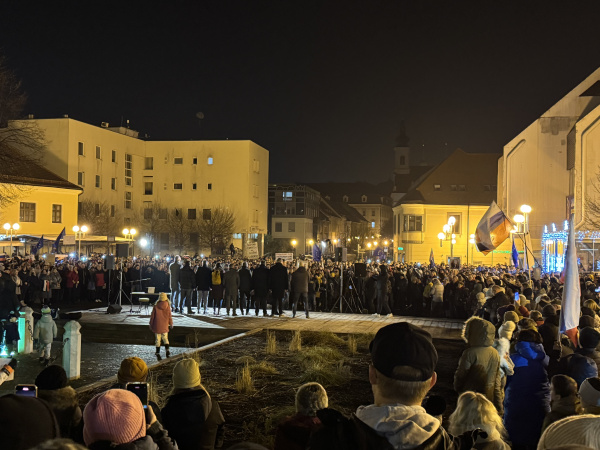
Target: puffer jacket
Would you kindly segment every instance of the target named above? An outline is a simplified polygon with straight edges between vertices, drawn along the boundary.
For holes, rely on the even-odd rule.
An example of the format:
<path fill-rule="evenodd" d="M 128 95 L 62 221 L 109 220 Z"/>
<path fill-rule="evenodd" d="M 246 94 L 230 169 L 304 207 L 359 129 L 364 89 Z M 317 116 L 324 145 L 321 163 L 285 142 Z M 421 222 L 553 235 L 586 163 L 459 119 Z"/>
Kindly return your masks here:
<path fill-rule="evenodd" d="M 454 379 L 454 387 L 458 394 L 468 391 L 474 391 L 484 394 L 501 413 L 503 397 L 500 368 L 500 356 L 497 350 L 493 347 L 495 334 L 495 329 L 492 323 L 477 317 L 471 317 L 465 324 L 463 331 L 463 338 L 469 347 L 461 355 Z"/>
<path fill-rule="evenodd" d="M 40 320 L 35 324 L 34 331 L 33 339 L 39 339 L 42 344 L 48 344 L 52 343 L 54 339 L 57 335 L 57 328 L 56 324 L 52 318 L 50 314 L 43 314 Z"/>
<path fill-rule="evenodd" d="M 530 342 L 517 342 L 511 357 L 515 365 L 514 375 L 507 378 L 504 403 L 504 423 L 513 445 L 527 445 L 535 447 L 540 437 L 544 418 L 550 410 L 550 386 L 546 370 L 549 358 L 545 354 L 543 345 Z"/>
<path fill-rule="evenodd" d="M 551 412 L 546 415 L 543 424 L 542 432 L 552 423 L 566 417 L 570 416 L 583 414 L 583 410 L 580 399 L 577 395 L 571 395 L 551 402 Z"/>
<path fill-rule="evenodd" d="M 167 333 L 169 330 L 169 326 L 173 326 L 173 321 L 171 311 L 170 302 L 162 300 L 156 303 L 153 308 L 150 319 L 150 328 L 153 333 L 160 334 Z"/>

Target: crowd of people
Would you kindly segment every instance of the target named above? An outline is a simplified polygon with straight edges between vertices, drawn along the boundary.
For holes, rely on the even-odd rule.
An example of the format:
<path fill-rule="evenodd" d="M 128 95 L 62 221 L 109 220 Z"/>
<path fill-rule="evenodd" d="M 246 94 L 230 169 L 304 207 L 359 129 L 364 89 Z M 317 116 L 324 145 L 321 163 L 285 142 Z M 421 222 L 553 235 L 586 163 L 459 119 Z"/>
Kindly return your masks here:
<path fill-rule="evenodd" d="M 344 309 L 365 314 L 444 317 L 466 319 L 462 335 L 467 346 L 456 364 L 453 384 L 458 397 L 456 407 L 445 421 L 447 399 L 435 394 L 438 355 L 429 332 L 405 322 L 396 322 L 380 329 L 369 346 L 371 362 L 367 370 L 374 404 L 358 407 L 350 418 L 329 407 L 328 391 L 316 382 L 297 387 L 296 413 L 277 426 L 275 449 L 500 449 L 600 448 L 600 380 L 598 376 L 600 333 L 597 279 L 581 273 L 581 316 L 575 341 L 559 332 L 563 285 L 558 276 L 544 275 L 538 281 L 510 268 L 426 266 L 410 264 L 285 263 L 281 261 L 210 260 L 174 257 L 170 261 L 138 260 L 123 261 L 123 281 L 132 285 L 131 290 L 154 285 L 160 293 L 151 317 L 158 355 L 162 342 L 169 356 L 168 338 L 173 312 L 208 314 L 248 314 L 280 316 L 289 308 L 293 317 L 302 308 L 308 319 L 310 311 L 329 311 L 340 299 Z M 161 410 L 154 402 L 138 397 L 127 385 L 148 381 L 148 366 L 134 356 L 123 361 L 114 388 L 98 394 L 81 409 L 59 366 L 48 365 L 36 380 L 38 399 L 9 395 L 0 397 L 0 416 L 10 435 L 7 448 L 172 449 L 207 449 L 220 448 L 227 415 L 236 411 L 223 411 L 201 382 L 200 368 L 194 359 L 180 359 L 173 368 L 173 390 Z M 65 285 L 79 292 L 45 298 L 31 295 L 29 287 L 31 272 L 72 272 L 77 265 L 90 272 L 87 281 L 102 279 L 106 282 L 94 285 L 90 300 L 109 301 L 108 284 L 113 275 L 104 270 L 101 261 L 92 259 L 86 263 L 69 261 L 52 268 L 39 261 L 5 263 L 0 280 L 0 307 L 6 331 L 20 305 L 43 307 L 43 318 L 60 302 L 81 301 L 81 287 Z M 42 336 L 51 325 L 51 319 L 45 319 L 47 326 L 39 330 L 40 350 L 47 352 Z M 22 418 L 34 416 L 39 419 L 24 432 Z M 25 273 L 20 294 L 14 289 L 21 272 Z M 262 448 L 253 443 L 241 443 L 230 448 Z M 15 368 L 9 364 L 1 369 L 9 374 Z"/>

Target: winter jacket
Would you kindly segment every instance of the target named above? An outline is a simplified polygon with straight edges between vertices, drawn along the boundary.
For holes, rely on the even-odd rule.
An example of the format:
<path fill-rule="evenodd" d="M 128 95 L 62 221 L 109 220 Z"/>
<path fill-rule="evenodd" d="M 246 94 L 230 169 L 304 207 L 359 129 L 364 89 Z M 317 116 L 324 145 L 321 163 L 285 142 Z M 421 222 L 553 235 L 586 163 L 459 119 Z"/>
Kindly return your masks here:
<path fill-rule="evenodd" d="M 179 285 L 181 290 L 189 290 L 195 288 L 195 274 L 189 265 L 186 265 L 179 270 Z"/>
<path fill-rule="evenodd" d="M 269 274 L 269 288 L 274 292 L 280 292 L 285 290 L 289 290 L 289 281 L 287 269 L 281 263 L 277 263 L 271 267 Z"/>
<path fill-rule="evenodd" d="M 577 353 L 592 359 L 596 363 L 596 367 L 600 369 L 600 352 L 593 348 L 581 348 L 575 351 L 575 353 Z"/>
<path fill-rule="evenodd" d="M 182 391 L 170 396 L 161 412 L 164 426 L 169 431 L 170 435 L 177 443 L 180 450 L 212 450 L 218 440 L 222 439 L 222 428 L 225 421 L 217 401 L 211 397 L 203 388 Z"/>
<path fill-rule="evenodd" d="M 510 348 L 510 341 L 505 338 L 500 338 L 494 341 L 494 346 L 500 357 L 500 364 L 501 378 L 508 376 L 514 375 L 514 364 L 511 359 L 509 354 Z"/>
<path fill-rule="evenodd" d="M 15 289 L 16 285 L 8 275 L 4 274 L 0 277 L 0 319 L 4 319 L 9 317 L 11 311 L 17 312 L 20 306 L 19 302 L 15 293 Z"/>
<path fill-rule="evenodd" d="M 70 385 L 63 388 L 52 390 L 48 390 L 38 389 L 37 396 L 47 402 L 53 411 L 56 417 L 60 427 L 61 437 L 77 440 L 81 438 L 82 428 L 82 412 L 79 406 L 77 394 L 75 390 Z"/>
<path fill-rule="evenodd" d="M 546 371 L 549 358 L 545 354 L 542 344 L 538 344 L 530 342 L 516 342 L 514 353 L 511 353 L 511 358 L 515 365 L 514 375 L 507 378 L 504 403 L 504 423 L 513 445 L 537 445 L 541 432 L 542 425 L 546 414 L 550 411 L 550 387 Z"/>
<path fill-rule="evenodd" d="M 60 289 L 61 287 L 62 278 L 58 272 L 52 271 L 50 274 L 50 288 L 53 289 Z"/>
<path fill-rule="evenodd" d="M 308 293 L 308 285 L 310 276 L 305 267 L 301 266 L 293 272 L 291 280 L 291 291 L 295 293 Z"/>
<path fill-rule="evenodd" d="M 211 276 L 212 270 L 208 267 L 201 266 L 197 270 L 195 276 L 195 280 L 197 289 L 201 291 L 209 291 L 211 286 Z"/>
<path fill-rule="evenodd" d="M 179 290 L 179 273 L 181 269 L 181 268 L 180 264 L 176 261 L 175 261 L 169 265 L 170 281 L 170 287 L 171 291 L 178 290 Z"/>
<path fill-rule="evenodd" d="M 240 283 L 240 278 L 238 273 L 235 269 L 230 269 L 224 274 L 223 281 L 223 285 L 225 290 L 228 295 L 233 295 L 237 296 L 238 291 Z"/>
<path fill-rule="evenodd" d="M 433 282 L 433 286 L 431 292 L 432 298 L 432 302 L 441 302 L 443 301 L 444 291 L 444 287 L 442 283 L 441 283 L 439 279 L 434 279 Z"/>
<path fill-rule="evenodd" d="M 583 409 L 579 398 L 576 394 L 568 397 L 561 398 L 557 401 L 551 401 L 551 411 L 546 416 L 543 423 L 542 432 L 552 423 L 568 416 L 579 415 L 583 413 Z"/>
<path fill-rule="evenodd" d="M 170 303 L 164 300 L 156 302 L 153 308 L 150 319 L 150 328 L 154 334 L 159 334 L 168 333 L 169 329 L 169 326 L 173 326 L 173 319 L 172 319 Z"/>
<path fill-rule="evenodd" d="M 544 348 L 546 354 L 550 356 L 553 354 L 553 348 L 555 343 L 558 339 L 559 334 L 558 331 L 558 323 L 559 319 L 558 316 L 550 316 L 545 318 L 544 324 L 539 327 L 538 331 L 541 336 L 543 340 L 543 344 Z"/>
<path fill-rule="evenodd" d="M 500 369 L 500 356 L 497 350 L 493 347 L 495 333 L 495 329 L 492 323 L 477 317 L 471 317 L 465 324 L 463 331 L 463 338 L 469 346 L 461 355 L 454 379 L 454 387 L 458 394 L 468 391 L 474 391 L 484 394 L 496 407 L 498 411 L 502 412 L 502 402 L 503 398 Z"/>
<path fill-rule="evenodd" d="M 66 279 L 66 287 L 68 288 L 72 288 L 76 287 L 77 283 L 79 283 L 79 275 L 77 272 L 73 271 L 69 271 L 67 274 Z"/>
<path fill-rule="evenodd" d="M 52 318 L 50 314 L 43 314 L 40 320 L 35 324 L 34 331 L 33 339 L 39 339 L 41 343 L 46 345 L 52 343 L 57 336 L 57 328 L 56 324 Z"/>
<path fill-rule="evenodd" d="M 178 447 L 169 436 L 166 430 L 164 430 L 160 422 L 156 421 L 146 432 L 146 436 L 138 439 L 130 443 L 122 444 L 113 444 L 108 441 L 97 441 L 87 446 L 89 450 L 177 450 Z"/>
<path fill-rule="evenodd" d="M 252 290 L 251 289 L 251 273 L 249 269 L 245 268 L 241 268 L 238 272 L 240 280 L 239 290 L 244 292 Z"/>
<path fill-rule="evenodd" d="M 301 414 L 297 414 L 283 420 L 277 428 L 274 447 L 274 450 L 305 450 L 308 444 L 311 433 L 321 427 L 321 422 L 318 417 L 308 416 Z"/>
<path fill-rule="evenodd" d="M 257 297 L 266 297 L 269 287 L 269 271 L 266 267 L 262 265 L 252 271 L 252 290 L 254 290 Z"/>
<path fill-rule="evenodd" d="M 588 378 L 598 376 L 598 369 L 594 360 L 577 352 L 563 357 L 559 360 L 558 373 L 570 376 L 572 378 L 577 382 L 578 387 Z"/>

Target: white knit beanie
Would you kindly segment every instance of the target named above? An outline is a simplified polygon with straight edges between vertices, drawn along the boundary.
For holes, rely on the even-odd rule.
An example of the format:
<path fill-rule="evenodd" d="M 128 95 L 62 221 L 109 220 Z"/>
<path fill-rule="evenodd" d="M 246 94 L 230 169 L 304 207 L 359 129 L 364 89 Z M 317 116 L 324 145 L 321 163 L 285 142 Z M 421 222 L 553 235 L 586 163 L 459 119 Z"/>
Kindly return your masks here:
<path fill-rule="evenodd" d="M 553 423 L 545 430 L 540 439 L 537 449 L 551 449 L 568 445 L 581 445 L 596 449 L 600 448 L 600 416 L 591 414 L 570 416 Z"/>
<path fill-rule="evenodd" d="M 498 332 L 498 336 L 501 338 L 505 338 L 509 340 L 510 341 L 514 332 L 516 328 L 516 324 L 512 321 L 507 321 L 499 328 Z"/>
<path fill-rule="evenodd" d="M 186 358 L 178 362 L 173 369 L 173 385 L 175 389 L 187 389 L 199 386 L 201 382 L 201 377 L 198 364 L 194 359 Z"/>

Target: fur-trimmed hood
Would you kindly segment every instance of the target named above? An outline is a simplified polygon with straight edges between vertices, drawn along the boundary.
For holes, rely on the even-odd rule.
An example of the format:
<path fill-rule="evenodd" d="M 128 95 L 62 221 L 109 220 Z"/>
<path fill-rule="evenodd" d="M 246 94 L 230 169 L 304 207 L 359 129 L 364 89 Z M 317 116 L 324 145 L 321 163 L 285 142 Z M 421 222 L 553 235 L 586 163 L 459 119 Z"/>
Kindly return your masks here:
<path fill-rule="evenodd" d="M 493 345 L 495 337 L 495 329 L 492 323 L 478 317 L 474 316 L 467 320 L 463 328 L 462 335 L 463 340 L 468 343 L 472 347 L 488 347 Z"/>
<path fill-rule="evenodd" d="M 38 397 L 46 401 L 54 408 L 64 410 L 78 405 L 78 400 L 76 391 L 70 386 L 66 386 L 66 387 L 54 390 L 46 390 L 38 389 Z"/>

